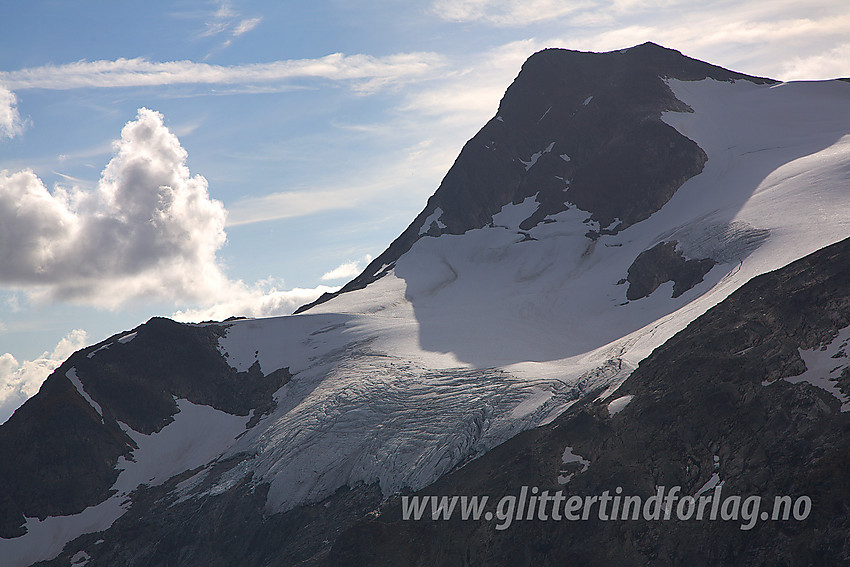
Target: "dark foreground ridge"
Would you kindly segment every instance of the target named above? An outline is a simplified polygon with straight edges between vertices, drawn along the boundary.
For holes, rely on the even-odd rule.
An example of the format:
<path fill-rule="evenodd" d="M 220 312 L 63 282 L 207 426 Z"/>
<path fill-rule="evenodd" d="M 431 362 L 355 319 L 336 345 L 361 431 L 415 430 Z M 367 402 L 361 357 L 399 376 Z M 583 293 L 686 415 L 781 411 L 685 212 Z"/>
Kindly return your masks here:
<path fill-rule="evenodd" d="M 360 289 L 382 276 L 421 237 L 461 233 L 488 225 L 503 206 L 536 196 L 540 209 L 520 225 L 524 231 L 573 206 L 588 213 L 588 238 L 595 239 L 601 234 L 613 234 L 645 219 L 662 207 L 685 181 L 701 172 L 708 157 L 698 145 L 661 120 L 664 111 L 690 112 L 690 108 L 674 96 L 664 79 L 695 81 L 710 78 L 721 81 L 748 80 L 759 84 L 776 82 L 739 73 L 696 60 L 650 42 L 635 47 L 609 53 L 592 53 L 550 48 L 531 55 L 504 96 L 497 114 L 467 144 L 424 209 L 386 251 L 373 260 L 362 273 L 336 293 L 327 294 L 295 311 L 300 313 L 341 293 Z M 432 216 L 438 209 L 443 212 L 434 220 Z"/>
<path fill-rule="evenodd" d="M 217 340 L 224 333 L 225 325 L 194 326 L 181 324 L 164 318 L 154 318 L 129 333 L 118 335 L 76 353 L 48 377 L 37 395 L 28 400 L 0 429 L 0 480 L 3 488 L 0 503 L 0 537 L 15 537 L 25 533 L 25 518 L 75 514 L 106 499 L 118 475 L 115 465 L 120 457 L 130 457 L 135 444 L 119 425 L 119 421 L 142 433 L 149 434 L 158 431 L 170 423 L 178 410 L 175 398 L 186 399 L 193 403 L 207 405 L 234 415 L 248 415 L 252 409 L 256 419 L 274 408 L 272 394 L 290 379 L 286 367 L 264 376 L 256 362 L 247 372 L 238 372 L 229 366 L 217 349 Z M 86 393 L 101 409 L 103 416 L 87 401 L 66 375 L 73 369 Z"/>
<path fill-rule="evenodd" d="M 497 522 L 432 520 L 402 521 L 399 497 L 384 505 L 378 518 L 360 522 L 339 537 L 326 564 L 338 566 L 397 565 L 420 566 L 447 565 L 626 565 L 850 565 L 850 475 L 850 412 L 841 413 L 841 401 L 825 390 L 807 383 L 784 381 L 807 370 L 799 350 L 817 349 L 831 343 L 850 322 L 850 238 L 777 270 L 753 279 L 652 353 L 609 400 L 573 407 L 550 425 L 523 433 L 418 493 L 422 495 L 516 495 L 522 486 L 579 496 L 600 495 L 604 490 L 649 498 L 659 486 L 681 486 L 682 496 L 695 494 L 717 473 L 723 482 L 723 495 L 763 496 L 762 510 L 771 511 L 774 496 L 811 497 L 811 513 L 805 521 L 758 521 L 751 530 L 741 530 L 742 521 L 644 521 L 600 521 L 595 511 L 587 521 L 514 521 L 507 530 L 496 531 Z M 850 392 L 850 362 L 843 346 L 834 356 L 836 384 L 846 399 Z M 609 416 L 607 401 L 626 395 L 635 396 L 622 411 Z M 562 463 L 567 448 L 590 463 L 586 468 Z M 558 483 L 558 475 L 574 474 L 566 485 Z"/>

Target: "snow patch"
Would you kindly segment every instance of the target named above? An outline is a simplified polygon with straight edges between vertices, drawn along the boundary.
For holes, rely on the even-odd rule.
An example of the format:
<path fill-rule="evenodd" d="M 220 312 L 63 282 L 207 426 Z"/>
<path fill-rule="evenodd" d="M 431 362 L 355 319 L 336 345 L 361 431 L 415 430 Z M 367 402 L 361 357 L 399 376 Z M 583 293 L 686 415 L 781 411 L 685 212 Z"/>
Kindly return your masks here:
<path fill-rule="evenodd" d="M 0 555 L 6 565 L 26 565 L 55 558 L 62 550 L 66 543 L 84 534 L 105 530 L 124 514 L 129 507 L 129 502 L 125 497 L 120 498 L 113 496 L 100 504 L 86 508 L 83 512 L 70 516 L 48 517 L 43 521 L 36 518 L 27 518 L 25 526 L 28 532 L 23 536 L 10 539 L 0 539 Z"/>
<path fill-rule="evenodd" d="M 88 564 L 91 558 L 87 552 L 83 551 L 80 551 L 71 557 L 71 567 L 82 567 Z"/>
<path fill-rule="evenodd" d="M 850 361 L 847 352 L 850 341 L 850 326 L 839 331 L 838 335 L 827 345 L 823 347 L 799 351 L 807 369 L 802 375 L 784 378 L 788 382 L 796 384 L 802 382 L 806 382 L 828 392 L 841 402 L 840 412 L 850 411 L 850 398 L 841 391 L 836 380 L 850 365 Z"/>
<path fill-rule="evenodd" d="M 536 200 L 537 195 L 530 197 L 526 197 L 520 204 L 514 204 L 510 203 L 502 207 L 499 212 L 494 215 L 492 219 L 492 223 L 494 227 L 506 228 L 512 231 L 518 231 L 521 223 L 535 212 L 540 205 Z"/>
<path fill-rule="evenodd" d="M 112 344 L 113 343 L 109 343 L 100 347 L 94 351 L 87 354 L 87 358 L 92 358 L 96 353 L 102 351 L 100 350 L 108 349 Z"/>
<path fill-rule="evenodd" d="M 714 472 L 708 481 L 694 494 L 694 498 L 696 498 L 703 494 L 712 490 L 716 487 L 724 485 L 720 478 L 719 473 Z"/>
<path fill-rule="evenodd" d="M 529 161 L 519 160 L 525 167 L 526 171 L 530 170 L 537 162 L 542 155 L 551 151 L 555 144 L 553 140 L 545 149 L 535 153 L 529 158 Z"/>
<path fill-rule="evenodd" d="M 513 410 L 510 415 L 511 418 L 516 419 L 522 418 L 527 416 L 539 408 L 549 400 L 550 400 L 553 395 L 551 391 L 544 390 L 540 388 L 533 388 L 530 396 L 518 404 Z"/>
<path fill-rule="evenodd" d="M 127 334 L 117 339 L 119 343 L 126 344 L 130 342 L 137 336 L 137 335 L 136 331 L 131 333 Z"/>
<path fill-rule="evenodd" d="M 421 236 L 427 233 L 431 229 L 432 224 L 436 223 L 438 228 L 443 229 L 447 228 L 446 225 L 439 220 L 443 213 L 442 209 L 438 206 L 425 220 L 422 226 L 419 231 L 418 235 Z"/>
<path fill-rule="evenodd" d="M 612 416 L 618 413 L 624 409 L 630 402 L 634 396 L 632 395 L 627 395 L 618 398 L 610 402 L 607 406 L 608 413 Z"/>
<path fill-rule="evenodd" d="M 379 276 L 377 275 L 381 274 L 386 271 L 394 265 L 394 263 L 385 263 L 375 272 L 374 276 Z"/>
<path fill-rule="evenodd" d="M 70 380 L 77 390 L 89 404 L 101 417 L 101 422 L 103 422 L 103 412 L 101 406 L 90 397 L 85 390 L 79 378 L 77 377 L 75 368 L 72 368 L 66 372 L 66 377 Z"/>
<path fill-rule="evenodd" d="M 587 470 L 590 464 L 590 461 L 581 456 L 574 453 L 572 447 L 567 446 L 564 451 L 562 457 L 562 462 L 565 466 L 571 463 L 579 463 L 580 467 L 580 470 L 564 471 L 562 470 L 557 479 L 558 484 L 567 484 L 575 475 L 580 474 Z"/>
<path fill-rule="evenodd" d="M 164 482 L 176 474 L 201 466 L 221 455 L 234 441 L 235 437 L 244 432 L 250 416 L 235 416 L 208 406 L 195 404 L 185 399 L 176 400 L 179 410 L 171 423 L 158 432 L 148 435 L 140 433 L 126 426 L 124 430 L 139 447 L 133 451 L 131 461 L 120 457 L 116 467 L 122 470 L 113 488 L 121 494 L 128 494 L 141 484 L 155 486 Z"/>

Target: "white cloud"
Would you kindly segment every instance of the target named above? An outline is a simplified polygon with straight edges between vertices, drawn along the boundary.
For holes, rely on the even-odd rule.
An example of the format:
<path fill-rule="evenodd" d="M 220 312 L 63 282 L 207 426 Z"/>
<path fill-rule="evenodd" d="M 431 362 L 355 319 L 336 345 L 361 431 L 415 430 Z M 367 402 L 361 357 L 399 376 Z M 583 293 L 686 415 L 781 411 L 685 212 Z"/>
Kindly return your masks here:
<path fill-rule="evenodd" d="M 159 113 L 144 108 L 123 128 L 121 140 L 115 143 L 115 153 L 93 191 L 56 187 L 51 194 L 32 170 L 0 174 L 0 286 L 24 290 L 35 300 L 66 300 L 112 308 L 138 296 L 187 301 L 213 298 L 227 292 L 232 286 L 216 264 L 216 251 L 225 243 L 225 210 L 221 203 L 209 198 L 206 180 L 200 176 L 192 177 L 184 162 L 188 156 L 176 137 L 169 131 Z"/>
<path fill-rule="evenodd" d="M 671 22 L 665 19 L 648 24 L 633 24 L 591 34 L 572 37 L 563 44 L 577 49 L 607 51 L 651 41 L 673 48 L 691 52 L 712 47 L 732 47 L 738 49 L 742 46 L 772 46 L 774 58 L 782 46 L 791 42 L 817 43 L 817 39 L 843 33 L 850 25 L 850 13 L 841 15 L 830 15 L 819 19 L 807 17 L 793 18 L 777 18 L 772 14 L 764 13 L 739 16 L 708 11 L 694 16 L 704 24 L 696 28 L 679 21 Z"/>
<path fill-rule="evenodd" d="M 220 3 L 218 8 L 204 24 L 205 29 L 199 36 L 206 37 L 218 35 L 228 30 L 232 24 L 232 20 L 238 16 L 233 10 L 229 2 L 224 1 Z"/>
<path fill-rule="evenodd" d="M 813 77 L 826 77 L 845 78 L 850 77 L 850 43 L 845 43 L 817 54 L 805 57 L 796 57 L 785 64 L 784 68 L 777 76 L 783 80 L 804 80 Z"/>
<path fill-rule="evenodd" d="M 454 120 L 465 120 L 470 126 L 476 123 L 479 127 L 496 112 L 499 102 L 505 91 L 517 74 L 525 60 L 535 52 L 552 45 L 552 42 L 542 42 L 531 38 L 508 43 L 479 54 L 474 63 L 457 65 L 454 72 L 445 74 L 442 79 L 425 88 L 418 89 L 410 94 L 404 107 L 404 111 L 413 111 L 432 116 L 451 116 Z"/>
<path fill-rule="evenodd" d="M 565 2 L 561 0 L 437 0 L 432 4 L 432 9 L 436 15 L 447 21 L 464 22 L 485 21 L 492 24 L 503 26 L 518 26 L 543 21 L 558 19 L 592 5 L 590 2 Z"/>
<path fill-rule="evenodd" d="M 290 290 L 278 289 L 281 284 L 270 278 L 252 286 L 240 285 L 238 290 L 222 301 L 204 307 L 177 311 L 171 316 L 176 320 L 186 322 L 197 322 L 211 320 L 220 321 L 232 316 L 257 317 L 288 315 L 300 306 L 313 301 L 324 293 L 331 293 L 337 291 L 339 287 L 321 285 L 314 288 L 295 288 Z"/>
<path fill-rule="evenodd" d="M 11 353 L 0 354 L 0 423 L 5 422 L 23 402 L 36 393 L 45 379 L 56 368 L 74 352 L 84 347 L 87 341 L 86 331 L 76 328 L 63 338 L 59 342 L 52 352 L 45 352 L 35 360 L 19 363 Z"/>
<path fill-rule="evenodd" d="M 0 84 L 0 139 L 5 138 L 12 138 L 23 132 L 25 124 L 21 118 L 17 109 L 17 99 L 14 93 L 12 92 L 2 84 Z"/>
<path fill-rule="evenodd" d="M 362 261 L 356 261 L 346 262 L 322 275 L 321 278 L 322 281 L 349 279 L 356 277 L 362 270 L 372 259 L 372 255 L 366 255 Z"/>
<path fill-rule="evenodd" d="M 261 21 L 263 17 L 243 18 L 232 7 L 231 3 L 227 1 L 223 1 L 219 3 L 217 10 L 207 18 L 205 16 L 204 30 L 199 36 L 206 37 L 214 36 L 225 33 L 234 37 L 237 37 L 254 29 Z"/>
<path fill-rule="evenodd" d="M 326 211 L 354 207 L 358 201 L 351 194 L 350 188 L 342 189 L 303 191 L 292 191 L 273 193 L 259 197 L 247 198 L 236 202 L 229 207 L 227 227 L 267 221 L 299 217 Z"/>
<path fill-rule="evenodd" d="M 152 298 L 199 306 L 175 313 L 180 320 L 222 319 L 231 316 L 265 316 L 287 314 L 337 287 L 283 289 L 282 283 L 271 279 L 251 285 L 227 279 L 217 262 L 216 253 L 224 243 L 226 211 L 221 203 L 209 197 L 206 180 L 201 175 L 191 176 L 185 162 L 188 155 L 157 112 L 141 108 L 135 120 L 127 123 L 114 147 L 115 153 L 93 190 L 56 186 L 51 193 L 31 170 L 0 174 L 0 286 L 24 292 L 32 301 L 67 301 L 114 309 L 135 298 Z M 8 367 L 13 361 L 9 356 L 4 359 Z"/>
<path fill-rule="evenodd" d="M 392 124 L 391 132 L 379 129 L 370 132 L 373 136 L 386 138 L 392 136 L 399 140 L 397 153 L 375 162 L 368 168 L 362 168 L 356 177 L 359 181 L 352 181 L 353 177 L 346 173 L 344 178 L 324 181 L 309 189 L 277 192 L 257 197 L 245 198 L 229 205 L 227 226 L 231 227 L 261 222 L 306 216 L 334 210 L 353 209 L 374 201 L 376 197 L 385 196 L 390 192 L 399 197 L 414 194 L 424 199 L 431 193 L 454 159 L 464 140 L 469 137 L 469 131 L 465 129 L 458 135 L 456 127 L 440 131 L 441 136 L 450 131 L 451 142 L 444 144 L 433 144 L 428 140 L 420 140 L 406 148 L 402 140 L 420 137 L 426 127 L 434 125 L 434 119 L 429 117 L 426 124 L 420 121 L 420 117 L 407 114 L 405 118 Z M 432 178 L 432 182 L 422 183 L 423 173 Z M 386 202 L 375 205 L 386 208 Z M 342 128 L 353 129 L 358 127 L 346 126 Z M 460 121 L 465 126 L 469 121 Z"/>
<path fill-rule="evenodd" d="M 235 26 L 232 32 L 234 36 L 240 36 L 252 30 L 262 21 L 262 17 L 256 17 L 242 20 Z"/>
<path fill-rule="evenodd" d="M 142 58 L 88 61 L 79 61 L 63 65 L 50 65 L 0 73 L 0 79 L 8 88 L 16 90 L 35 88 L 61 90 L 96 87 L 104 88 L 154 86 L 182 84 L 218 84 L 223 85 L 277 82 L 300 79 L 325 79 L 335 81 L 351 81 L 357 89 L 367 91 L 389 84 L 407 81 L 428 76 L 443 64 L 443 58 L 433 53 L 405 53 L 379 57 L 359 54 L 349 55 L 334 53 L 321 58 L 278 61 L 243 65 L 225 66 L 187 61 L 153 62 Z"/>

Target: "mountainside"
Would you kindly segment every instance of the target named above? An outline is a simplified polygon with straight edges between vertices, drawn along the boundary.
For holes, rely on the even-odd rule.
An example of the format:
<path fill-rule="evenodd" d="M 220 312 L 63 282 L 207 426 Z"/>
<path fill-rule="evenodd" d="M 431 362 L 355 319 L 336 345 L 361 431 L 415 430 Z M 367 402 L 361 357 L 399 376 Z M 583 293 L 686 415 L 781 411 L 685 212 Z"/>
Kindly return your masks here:
<path fill-rule="evenodd" d="M 845 456 L 844 373 L 835 384 L 810 375 L 829 366 L 810 349 L 844 352 L 833 340 L 847 325 L 844 244 L 821 250 L 850 236 L 850 83 L 839 81 L 783 83 L 727 71 L 650 43 L 617 52 L 597 54 L 551 49 L 532 55 L 504 96 L 497 114 L 470 141 L 415 221 L 352 282 L 292 316 L 185 325 L 159 318 L 72 355 L 0 430 L 0 555 L 11 564 L 139 565 L 392 564 L 478 564 L 508 556 L 516 564 L 559 564 L 565 560 L 647 562 L 710 557 L 713 563 L 744 563 L 750 556 L 793 565 L 845 557 L 837 542 L 847 531 L 845 480 L 830 482 Z M 767 494 L 832 494 L 846 507 L 814 508 L 811 523 L 767 524 L 740 537 L 737 525 L 682 523 L 668 535 L 670 523 L 531 522 L 498 532 L 487 522 L 400 522 L 397 494 L 495 494 L 523 486 L 564 487 L 589 495 L 619 486 L 645 496 L 657 485 L 703 486 L 716 475 L 744 493 L 756 489 Z M 783 539 L 772 557 L 753 550 L 779 531 Z M 826 556 L 801 548 L 815 529 Z M 625 528 L 630 543 L 614 546 L 612 537 Z M 794 375 L 827 388 L 785 382 Z M 681 551 L 689 537 L 698 542 L 691 552 Z M 727 547 L 707 551 L 723 537 Z"/>
<path fill-rule="evenodd" d="M 735 519 L 709 521 L 708 507 L 703 521 L 670 519 L 648 520 L 615 514 L 612 501 L 601 518 L 596 508 L 586 521 L 552 520 L 550 503 L 542 521 L 537 511 L 529 522 L 525 514 L 500 532 L 499 521 L 434 521 L 428 508 L 420 521 L 402 521 L 399 497 L 392 499 L 376 514 L 342 534 L 329 557 L 328 565 L 687 565 L 847 565 L 850 561 L 850 435 L 850 363 L 846 350 L 850 336 L 850 238 L 751 281 L 645 358 L 612 397 L 574 406 L 549 425 L 522 434 L 420 492 L 421 496 L 490 495 L 494 499 L 518 494 L 523 486 L 584 497 L 604 493 L 642 496 L 644 503 L 661 488 L 681 487 L 681 496 L 713 494 L 719 485 L 719 497 L 761 498 L 760 505 Z M 775 496 L 809 497 L 811 510 L 804 520 L 772 518 Z"/>
<path fill-rule="evenodd" d="M 518 226 L 524 231 L 573 206 L 588 213 L 589 237 L 615 233 L 646 218 L 663 206 L 684 181 L 701 172 L 707 157 L 702 148 L 660 119 L 665 111 L 690 112 L 690 108 L 674 95 L 665 78 L 693 81 L 709 78 L 721 81 L 746 80 L 755 84 L 776 84 L 772 80 L 744 75 L 689 58 L 650 42 L 621 52 L 585 53 L 552 48 L 535 54 L 523 66 L 517 81 L 507 90 L 497 114 L 467 144 L 426 207 L 386 251 L 372 261 L 363 273 L 342 288 L 341 293 L 361 288 L 380 277 L 423 235 L 458 234 L 487 226 L 504 206 L 533 196 L 540 206 Z M 336 294 L 326 294 L 315 303 L 323 303 Z"/>

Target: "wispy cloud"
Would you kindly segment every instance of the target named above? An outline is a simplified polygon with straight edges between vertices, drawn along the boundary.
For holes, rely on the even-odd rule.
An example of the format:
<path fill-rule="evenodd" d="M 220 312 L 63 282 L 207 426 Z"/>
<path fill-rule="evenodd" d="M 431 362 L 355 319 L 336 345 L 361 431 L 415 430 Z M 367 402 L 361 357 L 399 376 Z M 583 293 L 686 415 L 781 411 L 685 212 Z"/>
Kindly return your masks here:
<path fill-rule="evenodd" d="M 405 53 L 379 57 L 359 54 L 351 55 L 336 53 L 314 59 L 283 60 L 274 62 L 232 66 L 225 66 L 189 61 L 154 62 L 142 58 L 92 61 L 79 61 L 63 65 L 50 65 L 0 73 L 0 80 L 10 90 L 37 89 L 64 90 L 82 88 L 103 88 L 156 86 L 186 84 L 216 84 L 223 85 L 268 83 L 302 79 L 324 79 L 334 81 L 349 81 L 355 83 L 355 88 L 367 92 L 388 84 L 402 83 L 431 75 L 444 63 L 443 57 L 432 53 Z"/>
<path fill-rule="evenodd" d="M 237 37 L 242 35 L 252 30 L 262 21 L 262 17 L 256 17 L 242 20 L 234 27 L 233 32 L 233 36 Z"/>
<path fill-rule="evenodd" d="M 357 199 L 349 188 L 332 190 L 292 191 L 271 193 L 260 197 L 247 198 L 234 203 L 228 208 L 227 226 L 230 227 L 266 221 L 300 217 L 327 211 L 354 207 L 366 196 L 361 193 Z"/>
<path fill-rule="evenodd" d="M 235 11 L 231 3 L 226 1 L 219 2 L 215 11 L 208 15 L 204 15 L 204 29 L 199 35 L 202 37 L 210 37 L 224 34 L 231 37 L 238 37 L 252 30 L 262 21 L 263 17 L 255 17 L 245 18 Z"/>
<path fill-rule="evenodd" d="M 432 6 L 432 11 L 439 17 L 447 21 L 462 22 L 482 21 L 501 26 L 516 26 L 525 25 L 542 21 L 558 19 L 592 5 L 595 3 L 578 1 L 566 2 L 559 0 L 436 0 Z"/>
<path fill-rule="evenodd" d="M 276 192 L 256 197 L 245 198 L 228 205 L 227 228 L 255 223 L 292 218 L 361 207 L 368 203 L 374 203 L 383 210 L 387 209 L 387 202 L 376 203 L 375 199 L 381 199 L 389 193 L 393 193 L 400 197 L 414 195 L 424 200 L 434 189 L 436 183 L 450 165 L 466 133 L 450 132 L 451 142 L 446 144 L 432 144 L 430 139 L 422 140 L 410 145 L 405 145 L 408 136 L 422 136 L 422 123 L 416 118 L 411 121 L 395 123 L 393 132 L 366 130 L 378 137 L 396 136 L 398 147 L 378 161 L 373 161 L 370 167 L 361 168 L 355 182 L 348 171 L 339 179 L 324 177 L 312 187 Z M 424 178 L 433 178 L 433 184 L 420 182 Z"/>

